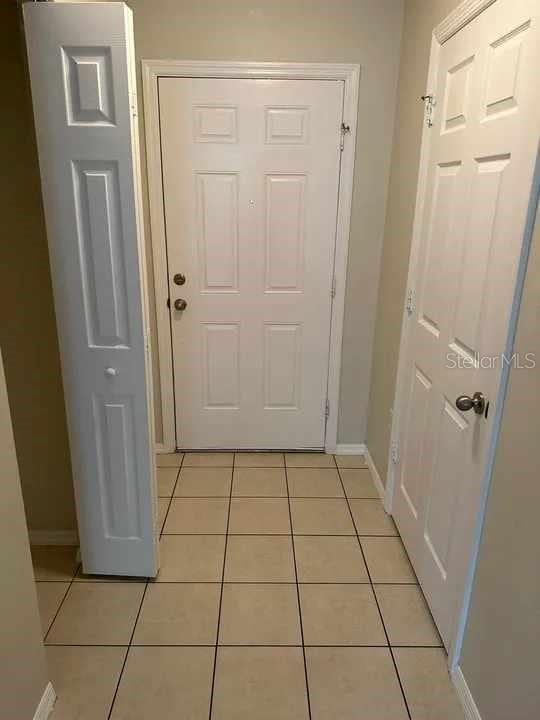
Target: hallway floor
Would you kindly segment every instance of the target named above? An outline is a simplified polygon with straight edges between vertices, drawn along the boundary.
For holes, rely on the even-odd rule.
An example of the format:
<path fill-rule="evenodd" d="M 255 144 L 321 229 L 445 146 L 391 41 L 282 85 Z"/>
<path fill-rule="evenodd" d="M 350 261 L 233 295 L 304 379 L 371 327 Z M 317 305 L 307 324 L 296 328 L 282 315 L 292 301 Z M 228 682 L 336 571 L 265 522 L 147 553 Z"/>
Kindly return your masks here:
<path fill-rule="evenodd" d="M 363 457 L 304 453 L 191 453 L 158 456 L 159 511 L 162 568 L 156 581 L 84 577 L 75 562 L 75 548 L 33 547 L 35 574 L 51 678 L 58 697 L 52 720 L 291 720 L 464 720 L 462 711 L 448 676 L 445 654 L 395 526 L 384 510 Z"/>

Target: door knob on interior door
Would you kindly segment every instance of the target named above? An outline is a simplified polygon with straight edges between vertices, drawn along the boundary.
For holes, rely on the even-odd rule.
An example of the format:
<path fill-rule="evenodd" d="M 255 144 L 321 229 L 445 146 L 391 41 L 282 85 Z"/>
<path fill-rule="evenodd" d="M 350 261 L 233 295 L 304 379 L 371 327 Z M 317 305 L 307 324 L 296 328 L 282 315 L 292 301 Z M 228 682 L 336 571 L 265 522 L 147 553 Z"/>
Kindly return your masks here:
<path fill-rule="evenodd" d="M 104 372 L 105 372 L 106 375 L 112 377 L 117 375 L 118 373 L 117 369 L 113 367 L 107 367 Z"/>
<path fill-rule="evenodd" d="M 456 400 L 456 407 L 462 411 L 467 411 L 474 409 L 475 414 L 481 415 L 483 414 L 486 406 L 486 400 L 484 394 L 478 391 L 474 393 L 472 397 L 465 395 L 459 396 Z"/>
<path fill-rule="evenodd" d="M 187 304 L 186 300 L 179 298 L 174 301 L 174 305 L 175 309 L 179 311 L 183 311 L 187 308 Z"/>

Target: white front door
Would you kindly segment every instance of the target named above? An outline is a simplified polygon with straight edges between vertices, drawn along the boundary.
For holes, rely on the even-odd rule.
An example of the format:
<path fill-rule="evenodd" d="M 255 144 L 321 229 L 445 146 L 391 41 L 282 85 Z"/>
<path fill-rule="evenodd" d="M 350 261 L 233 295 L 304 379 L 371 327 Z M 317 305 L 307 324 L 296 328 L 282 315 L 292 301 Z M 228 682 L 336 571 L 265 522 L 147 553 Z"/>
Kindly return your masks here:
<path fill-rule="evenodd" d="M 173 352 L 177 445 L 186 448 L 324 448 L 325 417 L 340 154 L 343 89 L 342 81 L 167 78 L 159 79 L 159 107 Z"/>
<path fill-rule="evenodd" d="M 144 268 L 144 245 L 139 224 L 140 190 L 132 13 L 124 3 L 25 3 L 23 7 L 56 316 L 59 336 L 83 568 L 86 573 L 153 576 L 158 568 L 151 387 Z M 31 428 L 32 432 L 46 433 L 48 428 Z"/>
<path fill-rule="evenodd" d="M 517 277 L 527 223 L 540 126 L 538 70 L 540 66 L 538 27 L 538 3 L 534 0 L 499 0 L 441 46 L 435 91 L 436 103 L 430 146 L 416 278 L 416 308 L 408 322 L 415 323 L 409 334 L 400 445 L 402 449 L 393 506 L 394 516 L 445 644 L 449 645 L 464 587 L 495 418 L 499 410 L 502 355 L 506 350 Z M 459 410 L 455 403 L 459 395 L 473 396 L 474 392 L 482 392 L 490 406 L 481 412 Z"/>

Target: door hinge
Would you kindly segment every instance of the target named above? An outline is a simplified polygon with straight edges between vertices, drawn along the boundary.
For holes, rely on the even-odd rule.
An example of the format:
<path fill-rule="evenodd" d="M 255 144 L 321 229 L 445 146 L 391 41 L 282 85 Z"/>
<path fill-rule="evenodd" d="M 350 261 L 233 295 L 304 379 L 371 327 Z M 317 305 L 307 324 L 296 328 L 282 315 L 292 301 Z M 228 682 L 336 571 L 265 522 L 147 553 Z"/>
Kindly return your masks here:
<path fill-rule="evenodd" d="M 334 275 L 333 274 L 331 288 L 330 292 L 331 298 L 334 298 L 336 294 L 336 276 Z"/>
<path fill-rule="evenodd" d="M 345 139 L 345 135 L 349 134 L 351 130 L 350 125 L 346 124 L 342 121 L 340 128 L 340 151 L 343 151 L 344 147 Z"/>
<path fill-rule="evenodd" d="M 328 399 L 326 399 L 325 404 L 325 418 L 327 421 L 330 415 L 330 403 Z"/>
<path fill-rule="evenodd" d="M 436 100 L 435 96 L 431 94 L 421 96 L 421 100 L 425 103 L 425 121 L 427 127 L 433 127 L 433 115 L 434 109 L 436 105 Z"/>
<path fill-rule="evenodd" d="M 398 464 L 399 462 L 399 441 L 393 441 L 391 445 L 391 459 L 393 464 Z"/>
<path fill-rule="evenodd" d="M 409 316 L 412 315 L 416 308 L 415 303 L 415 293 L 414 289 L 410 288 L 407 293 L 406 306 L 406 310 Z"/>

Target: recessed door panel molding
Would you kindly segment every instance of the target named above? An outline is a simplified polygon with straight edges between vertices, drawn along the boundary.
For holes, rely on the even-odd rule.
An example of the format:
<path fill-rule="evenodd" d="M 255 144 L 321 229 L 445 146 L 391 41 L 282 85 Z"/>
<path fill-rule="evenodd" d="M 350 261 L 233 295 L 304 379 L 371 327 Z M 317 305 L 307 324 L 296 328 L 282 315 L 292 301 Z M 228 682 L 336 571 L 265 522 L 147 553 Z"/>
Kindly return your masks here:
<path fill-rule="evenodd" d="M 24 3 L 23 10 L 53 290 L 60 349 L 83 572 L 89 574 L 152 577 L 158 572 L 157 500 L 147 298 L 145 284 L 144 241 L 139 221 L 142 216 L 138 139 L 138 130 L 132 14 L 124 3 Z"/>
<path fill-rule="evenodd" d="M 306 107 L 288 107 L 270 107 L 266 108 L 266 142 L 280 144 L 307 144 L 309 141 L 309 126 L 310 108 Z"/>
<path fill-rule="evenodd" d="M 463 60 L 457 65 L 448 70 L 445 101 L 444 106 L 444 121 L 443 132 L 454 131 L 465 127 L 467 120 L 469 104 L 470 86 L 472 67 L 474 60 L 474 56 L 470 56 Z"/>
<path fill-rule="evenodd" d="M 465 3 L 435 30 L 426 93 L 435 99 L 432 127 L 426 124 L 423 137 L 408 287 L 412 301 L 405 313 L 392 427 L 392 442 L 400 451 L 389 458 L 386 507 L 392 512 L 454 668 L 457 664 L 464 630 L 476 550 L 489 486 L 488 469 L 492 466 L 508 371 L 502 359 L 511 349 L 531 232 L 530 216 L 540 120 L 540 87 L 536 76 L 540 61 L 538 4 L 532 0 L 500 0 L 484 4 L 475 15 Z M 461 400 L 476 397 L 476 405 Z M 478 404 L 478 393 L 483 394 L 484 404 Z"/>
<path fill-rule="evenodd" d="M 123 250 L 124 242 L 120 210 L 120 192 L 117 162 L 89 162 L 73 161 L 73 176 L 81 271 L 81 283 L 84 299 L 87 333 L 89 346 L 111 347 L 129 347 L 128 305 L 127 301 Z"/>
<path fill-rule="evenodd" d="M 403 467 L 408 469 L 403 474 L 400 489 L 406 500 L 415 519 L 418 517 L 419 509 L 420 476 L 424 454 L 424 445 L 430 418 L 429 412 L 432 386 L 431 380 L 417 367 L 412 377 L 410 396 L 410 414 L 408 423 L 411 428 L 404 450 Z"/>
<path fill-rule="evenodd" d="M 520 76 L 520 64 L 522 60 L 522 47 L 525 33 L 530 27 L 530 20 L 527 21 L 502 37 L 491 43 L 489 52 L 488 65 L 488 78 L 486 86 L 485 107 L 486 118 L 491 118 L 501 113 L 512 112 L 518 105 L 518 83 Z"/>
<path fill-rule="evenodd" d="M 435 174 L 433 194 L 433 206 L 425 248 L 425 261 L 423 267 L 423 280 L 420 301 L 422 325 L 429 331 L 438 337 L 446 308 L 446 299 L 444 295 L 444 287 L 440 282 L 441 273 L 445 272 L 451 247 L 450 234 L 455 216 L 456 190 L 458 178 L 461 168 L 461 162 L 458 161 L 437 166 Z"/>
<path fill-rule="evenodd" d="M 301 292 L 303 288 L 304 270 L 305 195 L 306 183 L 306 175 L 280 175 L 266 175 L 266 269 L 265 288 L 267 292 Z"/>
<path fill-rule="evenodd" d="M 458 351 L 463 351 L 463 356 L 473 359 L 480 350 L 480 326 L 487 280 L 492 269 L 490 263 L 502 176 L 510 161 L 508 153 L 501 156 L 480 158 L 475 161 L 467 229 L 462 239 L 463 247 L 458 273 L 459 282 L 455 316 L 452 331 L 454 345 Z M 475 242 L 478 237 L 485 238 L 485 242 L 481 243 Z"/>
<path fill-rule="evenodd" d="M 102 512 L 101 519 L 105 536 L 112 539 L 141 539 L 141 525 L 136 485 L 132 480 L 138 473 L 135 448 L 136 442 L 134 420 L 133 397 L 94 397 L 93 406 L 93 415 Z"/>
<path fill-rule="evenodd" d="M 197 187 L 198 221 L 198 246 L 200 282 L 202 292 L 236 292 L 238 288 L 238 236 L 239 230 L 238 207 L 238 176 L 234 173 L 198 173 L 196 177 Z"/>
<path fill-rule="evenodd" d="M 237 143 L 237 121 L 238 109 L 233 107 L 214 105 L 203 105 L 194 107 L 194 134 L 196 142 L 227 143 Z"/>
<path fill-rule="evenodd" d="M 429 487 L 429 500 L 426 511 L 424 535 L 434 562 L 444 582 L 447 578 L 449 553 L 454 523 L 457 498 L 456 487 L 463 475 L 463 460 L 466 455 L 466 443 L 464 435 L 469 425 L 455 408 L 453 403 L 444 398 L 439 414 L 439 418 L 433 441 L 435 455 Z"/>
<path fill-rule="evenodd" d="M 170 320 L 176 404 L 177 446 L 182 449 L 223 448 L 281 449 L 324 448 L 326 426 L 325 410 L 329 381 L 332 316 L 332 264 L 334 260 L 341 156 L 339 131 L 343 112 L 343 82 L 335 81 L 202 77 L 163 77 L 158 80 L 164 216 L 171 301 Z M 183 273 L 186 282 L 176 286 L 174 276 Z"/>
<path fill-rule="evenodd" d="M 241 381 L 239 360 L 240 344 L 240 329 L 238 324 L 214 324 L 209 323 L 202 325 L 201 329 L 202 337 L 202 381 L 204 388 L 204 409 L 218 408 L 238 410 L 240 405 L 240 385 Z"/>
<path fill-rule="evenodd" d="M 265 409 L 284 409 L 299 410 L 301 401 L 301 379 L 302 327 L 297 324 L 266 324 L 264 328 L 265 337 L 264 342 L 264 370 L 265 386 L 264 405 Z"/>
<path fill-rule="evenodd" d="M 103 125 L 111 125 L 115 123 L 114 97 L 111 54 L 111 49 L 107 47 L 75 47 L 62 47 L 65 84 L 67 118 L 70 125 L 82 124 Z"/>

